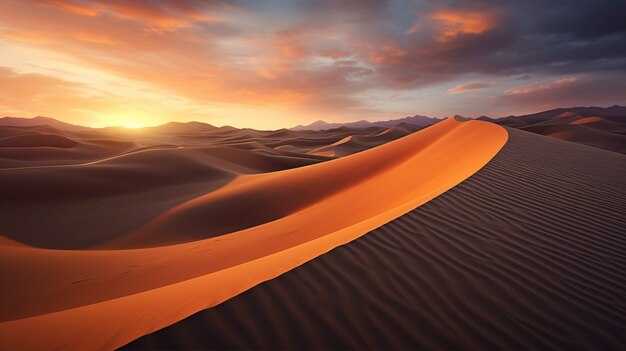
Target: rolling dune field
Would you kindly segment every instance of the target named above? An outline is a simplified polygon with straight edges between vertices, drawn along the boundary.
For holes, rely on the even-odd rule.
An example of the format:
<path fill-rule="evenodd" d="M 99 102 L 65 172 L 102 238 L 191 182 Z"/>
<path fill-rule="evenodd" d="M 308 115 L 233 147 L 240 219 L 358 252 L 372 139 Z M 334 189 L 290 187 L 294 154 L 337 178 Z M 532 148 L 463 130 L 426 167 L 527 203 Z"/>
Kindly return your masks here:
<path fill-rule="evenodd" d="M 188 147 L 145 149 L 82 164 L 4 168 L 0 173 L 3 181 L 15 184 L 4 193 L 14 199 L 2 222 L 4 232 L 11 233 L 2 240 L 0 276 L 13 284 L 3 294 L 0 325 L 1 347 L 14 349 L 53 348 L 116 348 L 141 336 L 174 323 L 198 311 L 218 304 L 262 282 L 273 278 L 338 246 L 353 240 L 445 192 L 483 167 L 507 141 L 507 133 L 503 128 L 486 122 L 449 119 L 411 135 L 362 152 L 316 164 L 279 171 L 251 174 L 234 172 L 206 154 L 232 165 L 240 148 L 216 148 Z M 114 219 L 119 232 L 95 235 L 80 226 L 81 220 L 96 227 Z M 179 196 L 154 196 L 161 185 L 168 185 Z M 81 211 L 81 205 L 92 206 L 95 200 L 101 207 L 95 211 Z M 48 211 L 57 211 L 57 216 L 32 218 Z M 114 199 L 127 206 L 102 203 Z M 377 130 L 373 136 L 388 135 Z M 94 212 L 102 216 L 92 220 Z"/>

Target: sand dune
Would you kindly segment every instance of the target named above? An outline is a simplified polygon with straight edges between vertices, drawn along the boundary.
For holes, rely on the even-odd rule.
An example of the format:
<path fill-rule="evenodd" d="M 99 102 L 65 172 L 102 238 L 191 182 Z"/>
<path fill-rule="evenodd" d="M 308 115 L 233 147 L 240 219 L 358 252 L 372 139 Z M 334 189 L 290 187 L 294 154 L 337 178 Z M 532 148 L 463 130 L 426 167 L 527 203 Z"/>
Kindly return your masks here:
<path fill-rule="evenodd" d="M 573 142 L 598 148 L 622 153 L 626 153 L 626 135 L 622 135 L 601 130 L 589 127 L 585 124 L 578 124 L 574 123 L 568 124 L 553 125 L 532 125 L 521 129 L 535 133 L 548 136 L 559 139 Z"/>
<path fill-rule="evenodd" d="M 0 126 L 0 183 L 12 185 L 0 191 L 0 267 L 4 298 L 0 302 L 0 349 L 113 349 L 135 340 L 127 348 L 294 349 L 333 349 L 584 348 L 618 349 L 624 342 L 624 239 L 624 155 L 513 130 L 509 142 L 506 130 L 491 123 L 450 119 L 425 129 L 409 124 L 361 129 L 344 127 L 321 131 L 262 131 L 211 126 L 203 123 L 174 123 L 142 130 L 48 126 L 18 119 L 20 126 Z M 624 153 L 621 109 L 582 108 L 550 111 L 503 121 L 539 134 Z"/>
<path fill-rule="evenodd" d="M 296 147 L 290 155 L 275 149 L 275 144 L 280 141 L 280 137 L 272 136 L 275 132 L 258 131 L 245 129 L 241 130 L 228 127 L 214 127 L 204 123 L 190 122 L 188 123 L 170 123 L 162 126 L 146 128 L 139 130 L 117 127 L 98 129 L 63 130 L 46 125 L 25 127 L 0 126 L 0 169 L 57 165 L 75 165 L 101 161 L 111 157 L 153 149 L 197 147 L 216 147 L 252 150 L 261 150 L 277 156 L 291 156 L 309 161 L 300 162 L 300 165 L 314 163 L 329 159 L 305 154 L 309 149 L 303 150 Z M 325 140 L 318 141 L 322 146 L 340 139 L 331 132 L 316 136 Z M 294 132 L 293 140 L 300 142 L 307 133 L 303 132 Z M 362 131 L 350 131 L 344 134 L 357 133 Z M 292 168 L 286 165 L 278 169 Z M 378 145 L 385 142 L 381 140 Z"/>
<path fill-rule="evenodd" d="M 0 275 L 4 281 L 12 281 L 11 289 L 3 294 L 0 319 L 0 347 L 13 349 L 54 348 L 115 348 L 143 335 L 164 327 L 205 308 L 213 306 L 349 241 L 411 210 L 454 186 L 478 170 L 494 156 L 506 141 L 508 135 L 502 128 L 483 122 L 462 122 L 448 120 L 412 135 L 357 154 L 313 165 L 275 172 L 256 174 L 217 175 L 216 179 L 228 180 L 216 187 L 204 186 L 205 194 L 177 203 L 131 233 L 104 245 L 115 250 L 52 250 L 16 244 L 24 242 L 25 237 L 17 235 L 1 242 Z M 63 181 L 90 181 L 106 190 L 132 178 L 130 187 L 139 186 L 146 181 L 146 175 L 131 176 L 124 173 L 136 168 L 141 171 L 151 164 L 169 162 L 163 153 L 181 151 L 177 149 L 138 152 L 86 165 L 0 170 L 2 176 L 15 180 L 34 172 L 45 172 L 24 181 L 25 185 L 53 172 L 69 172 L 57 177 L 58 192 L 63 192 Z M 206 176 L 205 164 L 196 170 L 198 159 L 189 155 L 195 162 L 180 161 L 176 166 L 157 168 L 163 172 L 180 172 L 190 177 L 199 174 Z M 149 189 L 179 175 L 156 175 Z M 81 198 L 83 192 L 68 188 L 69 198 Z M 11 193 L 18 200 L 27 187 L 19 187 Z M 41 191 L 29 190 L 30 201 L 37 198 Z M 74 228 L 72 234 L 91 235 Z M 45 236 L 47 227 L 41 226 L 41 237 Z M 209 161 L 211 167 L 227 168 Z M 99 177 L 101 171 L 108 172 L 104 178 Z M 3 232 L 9 233 L 3 220 Z"/>
<path fill-rule="evenodd" d="M 8 126 L 21 127 L 51 127 L 59 130 L 72 131 L 87 131 L 91 129 L 87 127 L 66 123 L 49 117 L 38 116 L 33 118 L 8 117 L 4 117 L 0 118 L 0 127 Z"/>
<path fill-rule="evenodd" d="M 601 117 L 597 116 L 593 116 L 591 117 L 585 117 L 569 122 L 572 124 L 588 124 L 597 122 L 603 120 Z"/>
<path fill-rule="evenodd" d="M 9 137 L 0 139 L 0 147 L 35 147 L 46 146 L 58 148 L 70 148 L 75 146 L 79 143 L 71 139 L 57 135 L 35 134 L 31 135 L 22 135 Z"/>
<path fill-rule="evenodd" d="M 592 128 L 600 130 L 620 134 L 626 134 L 626 125 L 622 123 L 618 123 L 596 116 L 592 117 L 587 117 L 579 119 L 570 123 L 575 124 L 581 124 L 586 126 Z"/>
<path fill-rule="evenodd" d="M 371 134 L 361 135 L 349 135 L 329 145 L 323 146 L 307 152 L 307 154 L 331 157 L 340 157 L 356 153 L 399 138 L 412 133 L 417 130 L 415 129 L 400 126 L 381 130 L 379 129 L 374 129 Z"/>
<path fill-rule="evenodd" d="M 7 237 L 38 247 L 71 249 L 91 247 L 126 234 L 168 209 L 180 203 L 218 188 L 242 174 L 268 172 L 313 164 L 320 160 L 264 154 L 236 148 L 218 147 L 146 149 L 87 164 L 75 166 L 47 166 L 0 170 L 0 182 L 13 185 L 2 190 L 2 197 L 8 201 L 0 203 L 0 227 Z M 84 230 L 90 235 L 75 235 Z M 34 216 L 38 217 L 37 221 L 28 220 Z"/>
<path fill-rule="evenodd" d="M 93 161 L 132 150 L 136 147 L 135 142 L 128 140 L 121 140 L 101 133 L 61 130 L 48 126 L 36 126 L 32 127 L 0 127 L 0 169 L 5 168 L 69 164 Z"/>
<path fill-rule="evenodd" d="M 45 146 L 0 147 L 0 181 L 12 186 L 3 190 L 3 198 L 7 200 L 0 203 L 0 231 L 11 238 L 36 247 L 59 249 L 73 249 L 93 247 L 118 238 L 136 229 L 168 209 L 193 198 L 219 188 L 240 175 L 277 171 L 314 164 L 334 158 L 307 154 L 310 147 L 294 146 L 289 150 L 274 146 L 284 138 L 295 145 L 305 140 L 312 140 L 322 145 L 334 142 L 351 133 L 358 135 L 371 135 L 372 131 L 347 130 L 320 132 L 267 131 L 244 130 L 193 123 L 178 123 L 153 128 L 148 131 L 117 128 L 107 128 L 103 130 L 62 130 L 49 126 L 23 127 L 0 127 L 0 139 L 51 136 L 56 140 L 71 140 L 75 145 L 67 149 Z M 390 139 L 374 138 L 364 149 L 385 143 Z M 79 231 L 86 231 L 89 235 L 75 235 Z"/>
<path fill-rule="evenodd" d="M 608 108 L 588 107 L 578 107 L 566 109 L 561 108 L 523 116 L 512 116 L 500 119 L 487 119 L 498 124 L 516 128 L 572 142 L 621 153 L 626 153 L 626 107 L 618 106 L 613 106 Z"/>
<path fill-rule="evenodd" d="M 444 194 L 362 237 L 221 304 L 127 345 L 127 349 L 571 349 L 622 349 L 626 342 L 626 307 L 624 296 L 626 289 L 625 229 L 626 159 L 623 155 L 509 129 L 509 140 L 501 152 L 476 174 Z"/>

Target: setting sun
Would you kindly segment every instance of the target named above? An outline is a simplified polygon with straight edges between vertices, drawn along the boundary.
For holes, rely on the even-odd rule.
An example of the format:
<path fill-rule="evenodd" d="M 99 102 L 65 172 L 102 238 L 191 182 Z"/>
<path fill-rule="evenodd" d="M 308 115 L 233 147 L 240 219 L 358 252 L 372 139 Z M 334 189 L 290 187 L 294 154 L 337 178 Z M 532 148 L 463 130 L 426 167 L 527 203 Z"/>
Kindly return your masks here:
<path fill-rule="evenodd" d="M 123 126 L 127 128 L 136 129 L 144 127 L 139 123 L 136 121 L 130 120 L 132 121 L 127 121 L 123 123 Z"/>

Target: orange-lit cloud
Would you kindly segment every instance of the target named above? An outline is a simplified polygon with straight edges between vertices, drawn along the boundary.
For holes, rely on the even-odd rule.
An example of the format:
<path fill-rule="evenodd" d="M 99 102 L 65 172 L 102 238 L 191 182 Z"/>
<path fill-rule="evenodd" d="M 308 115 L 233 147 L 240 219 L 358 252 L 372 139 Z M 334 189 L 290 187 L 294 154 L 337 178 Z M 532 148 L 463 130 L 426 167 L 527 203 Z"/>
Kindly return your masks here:
<path fill-rule="evenodd" d="M 497 17 L 495 11 L 484 9 L 457 9 L 444 7 L 427 14 L 416 13 L 417 17 L 415 21 L 404 33 L 411 34 L 419 32 L 427 28 L 432 28 L 435 36 L 436 40 L 443 42 L 450 40 L 461 35 L 470 34 L 478 35 L 496 27 L 496 21 Z"/>
<path fill-rule="evenodd" d="M 493 86 L 496 83 L 492 81 L 488 82 L 475 82 L 463 83 L 455 86 L 447 90 L 448 95 L 449 94 L 457 94 L 467 92 L 467 91 L 478 90 L 486 88 Z"/>
<path fill-rule="evenodd" d="M 92 17 L 98 15 L 98 11 L 94 9 L 87 5 L 84 5 L 70 1 L 62 0 L 49 0 L 47 1 L 43 1 L 43 3 L 56 8 L 71 12 L 72 13 L 80 15 Z"/>
<path fill-rule="evenodd" d="M 523 106 L 529 112 L 566 106 L 578 106 L 582 105 L 605 106 L 616 104 L 624 104 L 624 95 L 622 91 L 626 91 L 626 80 L 618 75 L 603 73 L 605 74 L 585 74 L 515 86 L 505 90 L 502 94 L 492 97 L 490 103 L 494 105 L 511 106 Z M 584 100 L 588 103 L 580 103 Z"/>
<path fill-rule="evenodd" d="M 384 63 L 389 63 L 398 62 L 398 59 L 405 57 L 407 54 L 407 52 L 394 43 L 390 42 L 391 43 L 385 43 L 375 48 L 371 49 L 371 53 L 368 55 L 368 59 L 372 62 L 379 64 Z"/>
<path fill-rule="evenodd" d="M 278 128 L 290 123 L 280 116 L 285 110 L 273 108 L 260 109 L 250 106 L 227 104 L 208 104 L 203 105 L 180 96 L 170 95 L 160 92 L 137 94 L 129 99 L 127 90 L 108 92 L 98 90 L 81 83 L 68 81 L 47 75 L 35 73 L 21 73 L 9 68 L 0 66 L 0 84 L 3 88 L 3 92 L 0 96 L 0 109 L 3 115 L 16 116 L 31 116 L 42 115 L 53 116 L 69 122 L 99 127 L 114 125 L 126 125 L 133 123 L 145 126 L 161 124 L 174 120 L 201 120 L 219 125 L 233 125 L 233 116 L 240 116 L 235 122 L 242 123 L 258 128 Z M 275 99 L 295 99 L 300 98 L 287 92 L 277 95 Z M 239 95 L 244 98 L 248 92 L 240 91 Z"/>
<path fill-rule="evenodd" d="M 431 15 L 431 18 L 437 21 L 439 34 L 438 40 L 443 41 L 449 40 L 459 35 L 466 34 L 480 34 L 495 27 L 494 15 L 490 12 L 484 12 L 474 11 L 464 12 L 458 11 L 444 10 L 442 11 L 438 11 Z"/>
<path fill-rule="evenodd" d="M 3 34 L 4 37 L 23 42 L 28 42 L 36 44 L 45 44 L 49 42 L 44 36 L 36 34 L 26 32 L 12 31 L 5 31 Z"/>
<path fill-rule="evenodd" d="M 570 85 L 578 81 L 579 77 L 570 77 L 564 78 L 551 82 L 545 83 L 535 83 L 527 85 L 515 87 L 508 89 L 504 92 L 504 95 L 515 95 L 534 94 L 542 91 L 546 91 L 551 90 Z"/>
<path fill-rule="evenodd" d="M 107 35 L 97 35 L 86 33 L 76 33 L 75 32 L 74 37 L 80 40 L 93 43 L 109 45 L 114 45 L 119 43 L 120 42 Z"/>
<path fill-rule="evenodd" d="M 167 28 L 186 27 L 190 26 L 190 21 L 215 22 L 221 20 L 221 14 L 205 12 L 199 10 L 202 4 L 201 1 L 177 1 L 165 2 L 161 4 L 141 1 L 134 1 L 112 0 L 99 2 L 95 1 L 84 2 L 68 0 L 46 0 L 43 3 L 51 7 L 70 12 L 79 15 L 91 17 L 103 15 L 110 15 L 120 19 L 141 21 L 152 26 Z"/>

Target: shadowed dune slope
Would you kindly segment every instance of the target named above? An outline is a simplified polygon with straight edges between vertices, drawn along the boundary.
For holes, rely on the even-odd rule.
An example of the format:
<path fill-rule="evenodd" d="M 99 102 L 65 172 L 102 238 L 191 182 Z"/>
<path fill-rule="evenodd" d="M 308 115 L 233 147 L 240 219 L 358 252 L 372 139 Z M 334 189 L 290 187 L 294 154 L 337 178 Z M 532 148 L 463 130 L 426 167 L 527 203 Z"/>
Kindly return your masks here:
<path fill-rule="evenodd" d="M 582 124 L 562 124 L 560 125 L 534 125 L 522 128 L 524 130 L 535 133 L 559 139 L 577 143 L 598 148 L 622 153 L 626 153 L 626 136 L 589 127 Z"/>
<path fill-rule="evenodd" d="M 309 151 L 308 154 L 317 155 L 321 155 L 333 157 L 341 157 L 368 149 L 381 144 L 387 142 L 403 137 L 414 132 L 416 130 L 414 129 L 403 128 L 403 125 L 382 130 L 377 130 L 373 133 L 369 135 L 350 135 L 334 143 Z"/>
<path fill-rule="evenodd" d="M 0 349 L 112 349 L 183 319 L 200 310 L 214 306 L 352 240 L 394 219 L 450 189 L 483 167 L 504 145 L 508 136 L 504 128 L 489 123 L 477 121 L 462 122 L 450 119 L 406 137 L 357 154 L 304 167 L 259 174 L 240 174 L 218 189 L 173 206 L 114 245 L 115 250 L 54 250 L 18 245 L 14 236 L 0 240 L 0 280 L 6 283 L 0 303 Z M 113 159 L 118 167 L 131 157 L 141 157 L 122 168 L 135 166 L 141 170 L 140 159 L 154 165 L 137 153 Z M 45 168 L 5 170 L 6 174 L 38 170 L 65 169 Z M 90 235 L 77 230 L 74 235 Z M 76 169 L 89 168 L 79 164 Z"/>
<path fill-rule="evenodd" d="M 520 129 L 538 134 L 549 136 L 555 138 L 624 154 L 626 153 L 626 107 L 620 106 L 613 106 L 608 108 L 588 107 L 560 108 L 523 116 L 510 116 L 505 118 L 490 120 L 501 125 Z"/>
<path fill-rule="evenodd" d="M 136 146 L 134 142 L 127 140 L 120 140 L 108 135 L 95 132 L 83 132 L 61 130 L 48 126 L 22 127 L 0 126 L 0 170 L 10 168 L 70 164 L 91 161 L 111 156 L 132 150 Z"/>
<path fill-rule="evenodd" d="M 619 134 L 626 134 L 626 125 L 622 123 L 618 123 L 598 117 L 586 117 L 572 122 L 572 124 L 581 124 L 591 128 L 614 133 Z"/>
<path fill-rule="evenodd" d="M 40 147 L 38 146 L 61 148 L 70 148 L 79 144 L 76 141 L 62 136 L 56 135 L 34 134 L 29 135 L 22 135 L 9 137 L 0 139 L 0 147 Z"/>
<path fill-rule="evenodd" d="M 626 225 L 626 156 L 515 130 L 509 130 L 509 140 L 499 154 L 469 179 L 426 204 L 352 242 L 221 304 L 127 345 L 127 349 L 502 349 L 622 349 L 626 343 L 626 239 L 624 232 Z"/>

